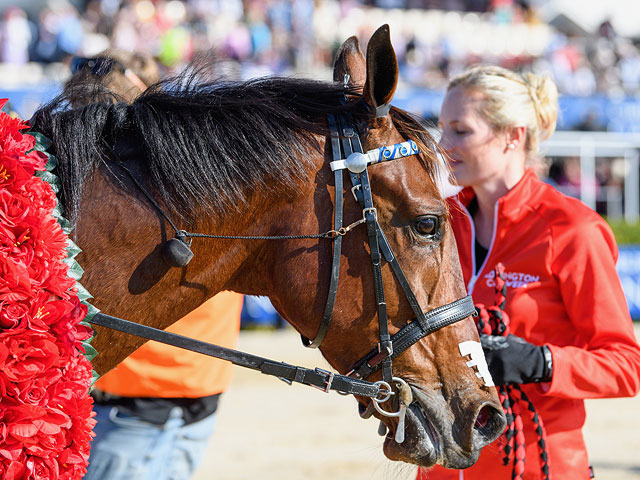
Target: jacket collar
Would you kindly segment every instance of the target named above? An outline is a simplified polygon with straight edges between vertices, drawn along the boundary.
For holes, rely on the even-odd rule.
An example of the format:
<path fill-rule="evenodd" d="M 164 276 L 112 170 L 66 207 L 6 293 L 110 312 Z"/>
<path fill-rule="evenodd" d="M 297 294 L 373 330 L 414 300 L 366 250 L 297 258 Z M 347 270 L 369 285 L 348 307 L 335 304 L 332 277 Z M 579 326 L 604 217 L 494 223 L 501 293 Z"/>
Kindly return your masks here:
<path fill-rule="evenodd" d="M 533 168 L 527 168 L 522 177 L 514 187 L 498 200 L 498 209 L 501 214 L 508 217 L 517 216 L 521 211 L 525 207 L 540 188 L 540 181 Z M 458 200 L 467 208 L 471 202 L 475 197 L 475 193 L 471 187 L 465 187 L 458 195 Z"/>

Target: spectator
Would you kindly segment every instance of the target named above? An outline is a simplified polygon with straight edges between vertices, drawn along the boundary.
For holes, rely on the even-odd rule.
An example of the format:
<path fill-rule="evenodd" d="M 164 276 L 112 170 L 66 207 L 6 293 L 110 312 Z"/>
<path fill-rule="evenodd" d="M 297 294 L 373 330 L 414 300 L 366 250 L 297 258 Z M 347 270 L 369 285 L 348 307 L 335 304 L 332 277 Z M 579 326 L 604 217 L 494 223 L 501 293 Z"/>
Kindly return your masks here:
<path fill-rule="evenodd" d="M 525 168 L 526 161 L 535 157 L 540 142 L 554 131 L 557 112 L 557 89 L 549 79 L 532 74 L 522 76 L 502 68 L 489 66 L 472 68 L 451 79 L 442 107 L 439 123 L 442 129 L 440 144 L 449 157 L 454 177 L 465 188 L 451 203 L 451 217 L 464 276 L 476 304 L 492 307 L 496 302 L 494 266 L 503 263 L 507 282 L 506 304 L 498 303 L 510 320 L 510 335 L 500 336 L 501 330 L 480 337 L 493 380 L 504 391 L 523 391 L 532 402 L 546 429 L 547 464 L 540 460 L 536 426 L 529 416 L 522 414 L 524 446 L 514 453 L 520 459 L 525 451 L 524 477 L 530 480 L 547 478 L 544 473 L 547 467 L 551 478 L 590 479 L 589 460 L 582 434 L 585 418 L 584 399 L 633 396 L 640 390 L 640 352 L 615 266 L 618 251 L 613 234 L 602 218 L 579 201 L 565 196 L 539 180 L 533 170 Z M 437 468 L 419 471 L 418 479 L 508 480 L 516 470 L 513 465 L 504 466 L 499 448 L 484 448 L 476 465 L 459 472 Z M 504 435 L 495 446 L 505 446 Z"/>
<path fill-rule="evenodd" d="M 74 57 L 71 62 L 71 69 L 74 76 L 71 81 L 66 84 L 65 91 L 75 104 L 87 103 L 88 99 L 83 97 L 78 99 L 73 92 L 74 86 L 90 84 L 103 87 L 102 91 L 89 90 L 92 101 L 112 101 L 116 99 L 131 103 L 150 86 L 157 82 L 161 76 L 159 67 L 153 58 L 147 55 L 127 52 L 117 49 L 109 49 L 92 58 Z"/>
<path fill-rule="evenodd" d="M 28 20 L 25 12 L 19 7 L 9 7 L 4 12 L 1 32 L 2 44 L 2 61 L 10 64 L 21 65 L 29 62 L 29 46 L 32 40 L 32 28 Z"/>

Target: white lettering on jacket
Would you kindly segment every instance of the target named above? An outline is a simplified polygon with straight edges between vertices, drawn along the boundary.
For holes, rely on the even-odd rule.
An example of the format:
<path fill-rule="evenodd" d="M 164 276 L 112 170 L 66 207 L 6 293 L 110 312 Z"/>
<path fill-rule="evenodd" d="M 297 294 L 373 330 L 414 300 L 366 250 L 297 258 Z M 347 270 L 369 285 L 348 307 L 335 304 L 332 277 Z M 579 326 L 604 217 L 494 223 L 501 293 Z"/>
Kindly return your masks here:
<path fill-rule="evenodd" d="M 485 386 L 491 387 L 495 385 L 490 374 L 488 367 L 481 344 L 476 341 L 466 341 L 459 344 L 459 348 L 460 352 L 463 357 L 469 356 L 470 360 L 466 362 L 466 365 L 471 368 L 477 368 L 475 373 L 477 377 L 483 379 Z"/>
<path fill-rule="evenodd" d="M 534 283 L 539 281 L 540 277 L 520 272 L 504 272 L 505 281 L 506 281 L 507 288 L 523 288 L 527 287 L 529 283 Z M 495 286 L 495 273 L 496 272 L 492 271 L 484 275 L 486 282 L 486 286 L 492 288 Z"/>

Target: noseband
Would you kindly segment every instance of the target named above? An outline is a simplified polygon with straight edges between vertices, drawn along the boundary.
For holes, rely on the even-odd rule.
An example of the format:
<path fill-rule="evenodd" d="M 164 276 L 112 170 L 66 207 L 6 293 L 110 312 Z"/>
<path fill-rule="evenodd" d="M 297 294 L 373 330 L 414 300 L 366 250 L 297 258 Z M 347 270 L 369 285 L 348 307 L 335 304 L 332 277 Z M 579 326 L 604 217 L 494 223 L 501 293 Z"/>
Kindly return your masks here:
<path fill-rule="evenodd" d="M 333 240 L 333 257 L 328 298 L 318 331 L 313 341 L 302 336 L 305 346 L 313 348 L 320 346 L 329 329 L 337 294 L 342 242 L 342 237 L 357 225 L 366 223 L 373 273 L 380 337 L 379 344 L 353 366 L 352 371 L 342 375 L 317 368 L 313 370 L 267 359 L 182 336 L 101 313 L 93 307 L 85 320 L 91 323 L 229 361 L 237 365 L 258 370 L 265 374 L 276 376 L 288 383 L 296 382 L 316 387 L 325 391 L 334 390 L 342 393 L 370 397 L 378 404 L 386 402 L 392 394 L 391 383 L 406 383 L 392 374 L 392 360 L 428 334 L 475 314 L 472 298 L 467 296 L 424 313 L 381 228 L 373 202 L 368 172 L 369 165 L 398 159 L 419 153 L 417 145 L 411 140 L 390 146 L 385 146 L 364 153 L 354 123 L 347 114 L 329 115 L 327 119 L 330 130 L 333 160 L 330 165 L 335 178 L 335 196 L 334 229 L 324 233 L 307 235 L 269 236 L 239 236 L 192 233 L 179 230 L 149 193 L 119 159 L 115 151 L 110 151 L 119 165 L 126 171 L 140 190 L 176 231 L 176 237 L 188 247 L 186 237 L 253 240 L 314 239 L 327 238 Z M 389 265 L 417 319 L 390 336 L 382 275 L 382 261 L 383 257 Z M 352 186 L 351 191 L 362 208 L 362 219 L 343 227 L 343 170 L 348 172 Z M 364 379 L 369 376 L 382 368 L 382 381 L 371 382 Z"/>

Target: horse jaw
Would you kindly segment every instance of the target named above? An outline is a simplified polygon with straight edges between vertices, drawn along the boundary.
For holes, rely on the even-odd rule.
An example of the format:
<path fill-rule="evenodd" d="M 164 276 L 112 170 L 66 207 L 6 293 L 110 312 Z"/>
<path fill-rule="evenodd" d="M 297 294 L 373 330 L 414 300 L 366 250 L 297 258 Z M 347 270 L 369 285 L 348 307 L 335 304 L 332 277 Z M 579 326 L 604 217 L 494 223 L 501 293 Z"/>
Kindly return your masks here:
<path fill-rule="evenodd" d="M 503 415 L 487 402 L 478 398 L 476 418 L 472 431 L 464 432 L 454 430 L 456 423 L 452 409 L 441 395 L 436 392 L 426 392 L 416 386 L 412 386 L 414 401 L 407 410 L 405 422 L 405 440 L 399 444 L 395 440 L 396 421 L 393 425 L 388 425 L 389 431 L 384 441 L 383 451 L 390 460 L 401 461 L 425 467 L 429 467 L 440 464 L 447 468 L 461 469 L 471 467 L 477 460 L 482 448 L 496 439 L 503 432 L 506 421 Z"/>

